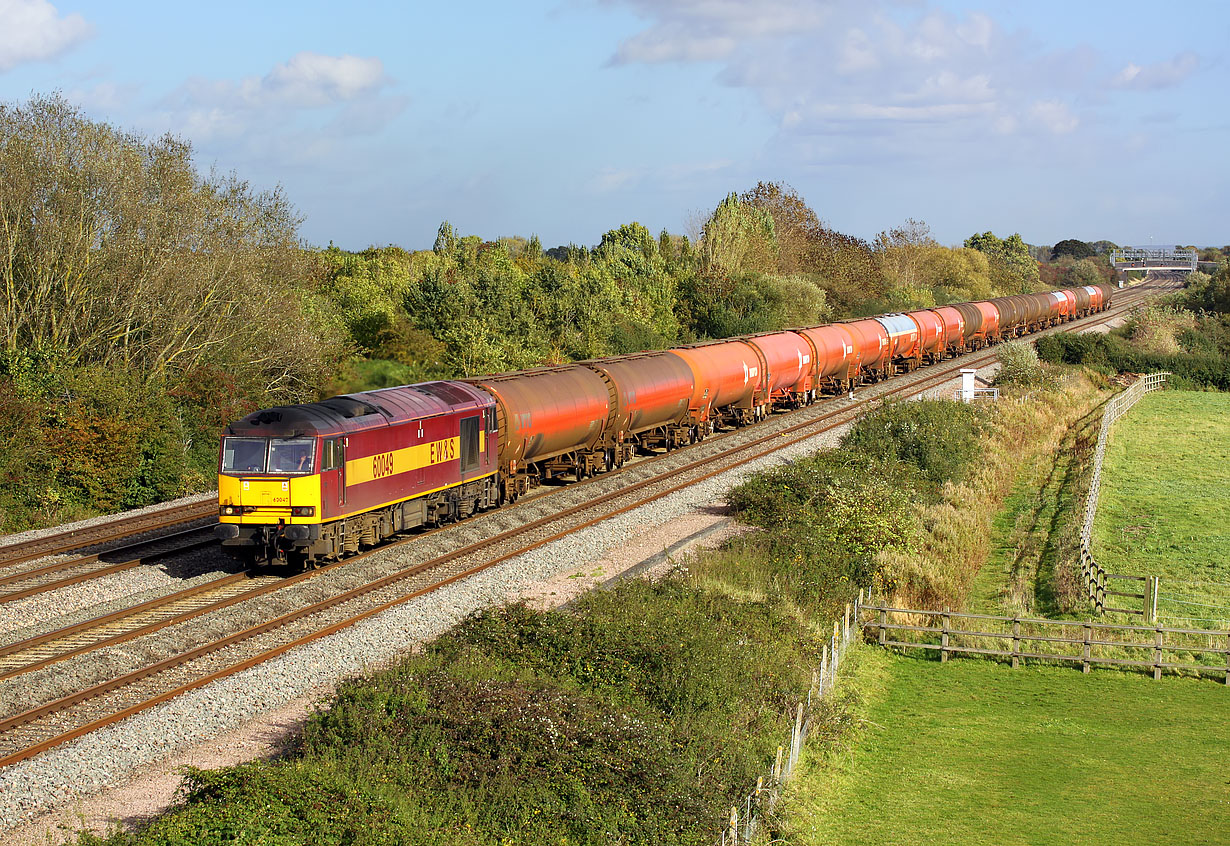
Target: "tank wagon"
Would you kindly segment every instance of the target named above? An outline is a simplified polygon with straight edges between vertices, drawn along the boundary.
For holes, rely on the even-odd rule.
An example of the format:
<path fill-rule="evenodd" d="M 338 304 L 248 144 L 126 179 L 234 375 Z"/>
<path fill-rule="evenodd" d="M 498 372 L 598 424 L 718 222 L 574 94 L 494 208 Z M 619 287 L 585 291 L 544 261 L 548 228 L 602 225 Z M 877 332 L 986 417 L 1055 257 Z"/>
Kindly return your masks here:
<path fill-rule="evenodd" d="M 811 404 L 823 393 L 840 394 L 932 362 L 1109 308 L 1114 288 L 1101 284 L 1063 291 L 1005 297 L 576 363 L 455 381 L 439 381 L 335 397 L 319 402 L 260 410 L 226 427 L 220 441 L 218 535 L 225 549 L 242 558 L 316 566 L 416 527 L 437 525 L 513 501 L 536 485 L 551 479 L 581 479 L 620 467 L 638 451 L 670 450 L 700 440 L 720 426 L 742 426 L 764 419 L 772 410 Z"/>
<path fill-rule="evenodd" d="M 568 474 L 582 479 L 612 465 L 610 435 L 613 431 L 615 404 L 611 399 L 611 385 L 600 372 L 580 365 L 571 365 L 503 374 L 466 381 L 469 385 L 491 395 L 495 399 L 497 427 L 499 434 L 499 463 L 504 497 L 513 501 L 528 490 L 533 476 L 545 480 Z"/>
<path fill-rule="evenodd" d="M 689 420 L 696 426 L 712 432 L 719 424 L 746 425 L 762 419 L 769 411 L 765 356 L 758 347 L 740 338 L 692 345 L 668 351 L 683 360 L 694 375 L 693 394 L 689 402 Z"/>

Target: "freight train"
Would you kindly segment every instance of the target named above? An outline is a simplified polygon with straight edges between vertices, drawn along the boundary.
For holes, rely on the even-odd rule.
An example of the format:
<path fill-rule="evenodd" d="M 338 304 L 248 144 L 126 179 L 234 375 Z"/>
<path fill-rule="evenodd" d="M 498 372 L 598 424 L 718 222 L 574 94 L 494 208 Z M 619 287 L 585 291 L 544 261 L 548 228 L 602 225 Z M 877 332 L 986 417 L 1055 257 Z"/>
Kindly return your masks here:
<path fill-rule="evenodd" d="M 1107 309 L 1112 301 L 1111 285 L 1095 286 L 1007 297 L 756 335 L 486 377 L 402 386 L 257 411 L 226 427 L 220 444 L 218 536 L 224 548 L 241 558 L 315 567 L 419 526 L 435 526 L 511 502 L 547 479 L 581 479 L 620 467 L 638 452 L 667 451 L 701 440 L 719 428 L 754 424 L 776 410 L 795 408 L 941 360 Z"/>

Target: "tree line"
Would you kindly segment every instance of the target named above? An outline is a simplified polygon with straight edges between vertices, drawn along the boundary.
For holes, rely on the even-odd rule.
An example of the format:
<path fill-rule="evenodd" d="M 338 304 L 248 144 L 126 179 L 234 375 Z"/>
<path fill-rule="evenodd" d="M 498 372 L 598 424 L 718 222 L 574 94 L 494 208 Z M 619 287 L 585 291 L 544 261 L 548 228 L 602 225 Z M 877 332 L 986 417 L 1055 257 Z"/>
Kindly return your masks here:
<path fill-rule="evenodd" d="M 300 240 L 298 214 L 281 191 L 258 192 L 236 175 L 199 171 L 188 143 L 169 135 L 152 139 L 91 119 L 58 96 L 35 97 L 23 104 L 0 104 L 0 531 L 53 522 L 92 512 L 129 508 L 212 487 L 220 427 L 255 408 L 387 385 L 547 365 L 690 342 L 1110 278 L 1110 267 L 1095 254 L 1039 264 L 1019 235 L 974 234 L 959 248 L 938 244 L 925 223 L 911 220 L 868 241 L 836 231 L 787 184 L 765 182 L 721 199 L 694 239 L 628 222 L 603 234 L 594 246 L 564 245 L 545 249 L 536 237 L 483 238 L 442 223 L 430 250 L 312 248 Z"/>

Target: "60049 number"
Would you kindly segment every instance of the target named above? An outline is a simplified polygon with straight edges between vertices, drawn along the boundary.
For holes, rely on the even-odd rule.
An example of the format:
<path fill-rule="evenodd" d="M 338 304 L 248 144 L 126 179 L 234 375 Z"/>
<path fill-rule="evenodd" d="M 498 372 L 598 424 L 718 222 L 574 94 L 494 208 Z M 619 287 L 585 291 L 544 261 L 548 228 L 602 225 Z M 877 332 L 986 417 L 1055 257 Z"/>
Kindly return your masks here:
<path fill-rule="evenodd" d="M 392 452 L 373 456 L 373 478 L 377 479 L 389 476 L 394 474 L 394 457 Z"/>

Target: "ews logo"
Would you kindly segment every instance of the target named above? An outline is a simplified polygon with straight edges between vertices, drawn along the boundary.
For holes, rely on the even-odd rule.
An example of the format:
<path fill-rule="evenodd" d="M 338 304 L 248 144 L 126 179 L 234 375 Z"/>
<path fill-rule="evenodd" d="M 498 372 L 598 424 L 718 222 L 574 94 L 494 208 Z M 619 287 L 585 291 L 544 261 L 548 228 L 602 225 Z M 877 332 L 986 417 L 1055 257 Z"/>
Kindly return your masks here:
<path fill-rule="evenodd" d="M 457 451 L 456 443 L 450 439 L 431 443 L 430 448 L 430 463 L 435 464 L 455 459 Z"/>

